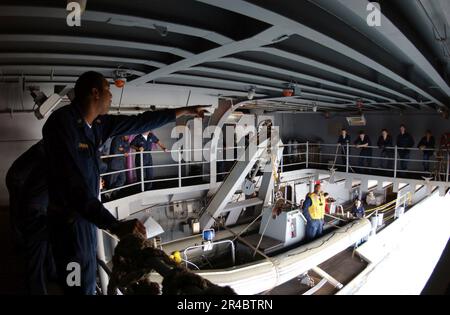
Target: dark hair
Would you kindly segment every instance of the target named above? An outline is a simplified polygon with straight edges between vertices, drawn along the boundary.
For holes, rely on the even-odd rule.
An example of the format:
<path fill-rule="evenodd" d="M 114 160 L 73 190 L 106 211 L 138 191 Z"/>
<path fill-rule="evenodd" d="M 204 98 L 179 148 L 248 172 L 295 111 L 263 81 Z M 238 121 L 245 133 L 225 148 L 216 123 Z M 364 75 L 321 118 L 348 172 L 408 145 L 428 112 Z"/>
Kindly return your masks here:
<path fill-rule="evenodd" d="M 401 123 L 400 128 L 402 127 L 406 129 L 406 127 L 403 123 L 402 125 Z"/>
<path fill-rule="evenodd" d="M 75 100 L 79 102 L 85 101 L 90 95 L 93 88 L 97 88 L 101 92 L 103 89 L 104 79 L 103 75 L 97 72 L 89 71 L 84 73 L 77 79 L 74 90 L 75 94 Z"/>
<path fill-rule="evenodd" d="M 347 129 L 346 128 L 342 128 L 341 131 L 347 131 Z"/>
<path fill-rule="evenodd" d="M 362 130 L 360 130 L 359 133 L 359 135 L 364 134 L 366 133 Z"/>
<path fill-rule="evenodd" d="M 427 129 L 429 130 L 426 130 L 426 133 L 430 133 L 431 134 L 432 133 L 431 130 Z"/>
<path fill-rule="evenodd" d="M 384 132 L 388 133 L 388 130 L 386 129 L 382 129 L 382 132 Z"/>

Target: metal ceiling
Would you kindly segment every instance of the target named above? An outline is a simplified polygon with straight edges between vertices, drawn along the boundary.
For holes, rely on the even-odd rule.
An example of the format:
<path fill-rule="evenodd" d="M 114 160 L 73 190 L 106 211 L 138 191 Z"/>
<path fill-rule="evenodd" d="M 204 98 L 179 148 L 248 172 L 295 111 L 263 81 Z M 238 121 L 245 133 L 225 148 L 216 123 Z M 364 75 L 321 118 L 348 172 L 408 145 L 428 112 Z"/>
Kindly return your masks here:
<path fill-rule="evenodd" d="M 256 88 L 256 95 L 271 99 L 258 104 L 282 110 L 303 110 L 308 106 L 319 106 L 322 110 L 345 111 L 357 109 L 357 102 L 362 102 L 364 110 L 436 110 L 450 106 L 449 66 L 450 50 L 446 31 L 449 27 L 450 6 L 447 0 L 398 0 L 380 1 L 382 18 L 380 26 L 371 27 L 367 23 L 367 0 L 248 0 L 164 0 L 140 1 L 88 0 L 86 10 L 81 17 L 81 27 L 69 27 L 66 23 L 67 12 L 63 1 L 6 1 L 0 5 L 0 80 L 13 81 L 23 75 L 28 82 L 74 82 L 79 74 L 88 69 L 99 71 L 109 78 L 118 67 L 130 70 L 129 84 L 140 85 L 155 83 L 202 88 L 229 97 L 242 97 L 251 88 Z M 280 99 L 282 90 L 293 83 L 302 94 Z"/>

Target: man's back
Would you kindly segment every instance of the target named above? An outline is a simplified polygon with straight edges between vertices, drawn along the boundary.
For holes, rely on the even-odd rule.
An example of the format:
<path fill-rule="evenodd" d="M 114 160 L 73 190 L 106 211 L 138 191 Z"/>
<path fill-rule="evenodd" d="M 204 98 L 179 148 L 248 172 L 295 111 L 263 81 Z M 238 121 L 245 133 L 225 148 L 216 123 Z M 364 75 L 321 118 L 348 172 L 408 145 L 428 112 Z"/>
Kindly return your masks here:
<path fill-rule="evenodd" d="M 27 228 L 27 224 L 34 222 L 39 217 L 46 214 L 46 210 L 48 203 L 48 189 L 46 172 L 44 168 L 46 157 L 42 140 L 41 140 L 16 159 L 11 166 L 6 175 L 6 185 L 9 190 L 11 223 L 19 242 L 21 242 L 22 234 Z M 29 205 L 35 205 L 32 207 Z"/>

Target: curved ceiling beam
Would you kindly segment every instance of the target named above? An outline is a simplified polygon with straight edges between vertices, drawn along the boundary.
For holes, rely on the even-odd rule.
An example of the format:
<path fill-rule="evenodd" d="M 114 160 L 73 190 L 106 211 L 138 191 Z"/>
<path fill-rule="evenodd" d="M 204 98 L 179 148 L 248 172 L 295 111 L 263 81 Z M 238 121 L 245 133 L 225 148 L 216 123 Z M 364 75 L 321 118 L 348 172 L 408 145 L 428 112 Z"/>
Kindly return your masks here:
<path fill-rule="evenodd" d="M 247 86 L 251 85 L 247 82 L 235 81 L 231 81 L 223 79 L 211 78 L 195 76 L 191 75 L 179 74 L 171 74 L 160 79 L 169 78 L 181 79 L 185 80 L 192 81 L 192 80 L 208 82 L 209 83 L 214 82 L 220 84 L 236 85 L 243 86 Z M 342 104 L 331 103 L 318 101 L 314 100 L 310 100 L 317 103 L 320 102 L 328 106 L 343 107 L 347 106 L 354 105 L 354 102 L 350 102 Z M 280 88 L 258 84 L 255 84 L 256 87 L 264 90 L 273 91 L 278 93 L 280 92 Z M 295 99 L 299 99 L 297 96 Z M 349 101 L 348 99 L 344 101 Z"/>
<path fill-rule="evenodd" d="M 123 26 L 149 28 L 154 29 L 156 25 L 162 25 L 168 28 L 168 31 L 195 37 L 204 38 L 221 45 L 234 41 L 227 37 L 211 31 L 164 21 L 106 12 L 94 11 L 87 11 L 82 15 L 84 20 L 114 24 Z M 66 10 L 58 8 L 23 6 L 0 6 L 0 16 L 15 16 L 55 18 L 66 18 Z M 298 56 L 298 61 L 303 62 L 308 62 L 309 65 L 314 66 L 326 71 L 330 71 L 336 74 L 346 76 L 353 80 L 361 82 L 363 79 L 335 68 L 320 63 L 304 57 Z M 122 62 L 139 63 L 159 68 L 168 66 L 162 63 L 147 61 L 142 62 L 137 59 L 127 58 L 118 58 L 106 56 L 103 59 L 109 61 Z M 264 51 L 268 53 L 283 53 L 288 59 L 290 54 L 273 48 L 260 48 L 254 50 Z M 408 97 L 391 90 L 389 92 L 403 98 Z M 84 55 L 78 55 L 77 58 L 82 59 Z M 379 86 L 382 91 L 384 86 Z M 39 58 L 39 53 L 35 55 Z M 45 57 L 43 53 L 40 57 Z"/>
<path fill-rule="evenodd" d="M 199 28 L 153 19 L 121 14 L 98 11 L 86 10 L 82 16 L 82 21 L 89 21 L 102 23 L 106 23 L 128 27 L 137 27 L 142 28 L 155 29 L 155 25 L 166 27 L 169 33 L 170 32 L 206 39 L 217 44 L 222 45 L 232 42 L 233 40 L 216 32 Z M 50 7 L 28 6 L 0 6 L 0 17 L 7 16 L 27 17 L 58 18 L 66 20 L 67 14 L 67 9 Z"/>
<path fill-rule="evenodd" d="M 244 51 L 247 51 L 259 47 L 277 42 L 281 38 L 286 39 L 285 35 L 291 35 L 284 30 L 279 28 L 280 27 L 273 26 L 249 38 L 239 41 L 235 41 L 224 45 L 198 54 L 171 64 L 166 67 L 154 71 L 129 82 L 133 84 L 139 85 L 176 72 L 187 69 L 193 66 L 219 58 Z"/>
<path fill-rule="evenodd" d="M 17 52 L 15 53 L 0 53 L 0 59 L 33 59 L 37 58 L 44 59 L 67 59 L 85 61 L 107 61 L 119 63 L 119 64 L 126 63 L 140 64 L 160 68 L 168 65 L 160 62 L 134 58 L 119 57 L 107 56 L 93 55 L 73 54 L 75 55 L 56 53 L 27 53 Z M 189 71 L 194 71 L 196 70 L 219 74 L 240 76 L 248 79 L 264 81 L 269 84 L 274 83 L 282 84 L 287 82 L 261 76 L 253 75 L 226 70 L 216 69 L 208 67 L 195 67 L 186 70 Z M 313 92 L 318 92 L 318 97 L 321 92 L 349 98 L 354 100 L 359 99 L 371 103 L 375 103 L 374 99 L 362 98 L 359 96 L 322 89 L 300 84 L 295 84 L 302 89 L 307 89 Z"/>
<path fill-rule="evenodd" d="M 166 64 L 160 62 L 148 60 L 132 58 L 121 57 L 105 56 L 96 55 L 74 54 L 48 53 L 31 53 L 14 52 L 10 53 L 0 53 L 0 60 L 3 59 L 55 59 L 70 60 L 93 61 L 106 61 L 120 63 L 127 63 L 140 64 L 149 66 L 159 68 L 166 66 Z"/>
<path fill-rule="evenodd" d="M 211 73 L 215 73 L 221 75 L 227 75 L 265 82 L 267 84 L 277 84 L 281 85 L 280 89 L 285 88 L 288 81 L 284 81 L 263 76 L 249 74 L 228 70 L 217 69 L 208 67 L 199 66 L 197 67 L 190 68 L 185 71 L 199 71 Z M 353 95 L 342 93 L 332 91 L 318 88 L 311 87 L 306 85 L 296 83 L 294 84 L 302 89 L 309 90 L 313 92 L 319 92 L 316 96 L 330 97 L 334 96 L 320 94 L 320 92 L 324 93 L 332 94 L 336 95 L 335 99 L 338 100 L 351 101 L 351 100 L 355 101 L 360 99 L 369 103 L 375 103 L 375 101 L 371 99 L 363 98 Z M 340 96 L 346 97 L 346 99 L 338 97 Z"/>
<path fill-rule="evenodd" d="M 335 51 L 356 61 L 386 76 L 434 102 L 440 106 L 444 106 L 441 102 L 425 91 L 379 63 L 346 45 L 338 41 L 307 26 L 264 8 L 242 0 L 229 0 L 225 1 L 219 0 L 197 0 L 197 1 L 211 5 L 256 19 L 283 28 L 288 32 L 294 33 Z"/>
<path fill-rule="evenodd" d="M 152 84 L 145 84 L 144 87 L 148 87 L 151 88 L 157 86 L 159 87 L 174 88 L 178 90 L 192 91 L 196 91 L 214 96 L 221 97 L 225 97 L 230 94 L 234 97 L 237 96 L 243 97 L 247 97 L 248 92 L 244 92 L 236 90 L 217 89 L 215 88 L 183 86 L 177 86 L 169 84 Z M 50 75 L 26 75 L 26 82 L 29 83 L 51 83 L 66 84 L 72 86 L 80 76 L 57 76 L 51 81 Z M 6 83 L 14 83 L 23 75 L 19 74 L 14 75 L 10 74 L 0 75 L 0 80 Z M 256 93 L 254 97 L 265 97 L 268 95 L 261 93 Z M 106 76 L 106 78 L 112 81 L 111 77 Z"/>
<path fill-rule="evenodd" d="M 365 95 L 368 95 L 373 97 L 391 102 L 396 102 L 396 100 L 390 98 L 366 91 L 341 84 L 333 82 L 328 80 L 322 79 L 285 69 L 270 66 L 258 63 L 235 58 L 222 58 L 213 61 L 229 63 L 252 68 L 257 69 L 264 70 L 272 72 L 281 74 L 285 76 L 289 76 L 295 79 L 302 79 L 341 89 L 343 89 Z"/>
<path fill-rule="evenodd" d="M 255 51 L 261 51 L 269 54 L 274 55 L 291 60 L 311 66 L 341 76 L 345 77 L 349 79 L 360 83 L 377 89 L 388 93 L 409 101 L 415 101 L 413 98 L 377 83 L 363 78 L 345 71 L 336 68 L 299 55 L 290 53 L 279 49 L 273 48 L 260 48 Z"/>
<path fill-rule="evenodd" d="M 263 76 L 250 74 L 228 70 L 225 70 L 199 66 L 199 67 L 190 68 L 184 71 L 193 71 L 198 70 L 213 73 L 228 75 L 234 75 L 254 80 L 266 81 L 268 84 L 275 82 L 286 84 L 289 82 L 285 81 L 282 81 Z M 324 93 L 343 97 L 348 99 L 355 100 L 361 100 L 372 104 L 376 103 L 377 105 L 381 103 L 375 101 L 371 98 L 362 97 L 359 95 L 350 94 L 346 93 L 338 92 L 331 90 L 324 89 L 302 84 L 296 83 L 294 84 L 302 89 L 308 90 L 319 93 Z M 381 95 L 377 98 L 384 99 Z M 219 61 L 227 60 L 229 59 L 222 59 Z M 393 104 L 396 102 L 391 102 L 389 103 Z"/>
<path fill-rule="evenodd" d="M 33 42 L 44 43 L 46 42 L 61 43 L 80 44 L 98 46 L 122 47 L 169 53 L 184 58 L 188 58 L 194 56 L 194 54 L 185 50 L 173 47 L 131 41 L 115 40 L 103 38 L 76 36 L 48 35 L 22 34 L 0 34 L 0 42 Z"/>
<path fill-rule="evenodd" d="M 52 81 L 52 78 L 48 75 L 25 75 L 26 82 L 29 83 L 40 82 L 47 83 L 58 83 L 71 84 L 75 83 L 78 78 L 78 76 L 55 76 Z M 10 82 L 18 80 L 23 75 L 19 74 L 0 74 L 0 78 L 3 82 L 5 80 L 8 82 Z"/>
<path fill-rule="evenodd" d="M 19 74 L 23 73 L 26 77 L 26 72 L 34 72 L 36 71 L 41 73 L 39 74 L 45 74 L 46 71 L 50 76 L 52 71 L 79 71 L 83 72 L 87 71 L 108 72 L 112 72 L 118 69 L 116 68 L 102 67 L 80 66 L 69 66 L 39 65 L 0 65 L 0 71 L 15 71 L 15 73 Z M 144 74 L 144 72 L 133 70 L 127 70 L 130 74 L 139 76 Z"/>
<path fill-rule="evenodd" d="M 370 27 L 366 21 L 368 12 L 367 7 L 368 1 L 354 0 L 338 0 L 334 1 L 324 0 L 308 0 L 321 8 L 326 8 L 328 12 L 333 12 L 336 17 L 335 10 L 345 9 L 349 13 L 358 20 L 358 31 L 371 38 L 373 42 L 376 37 L 370 35 L 376 32 L 378 39 L 376 43 L 381 47 L 385 46 L 388 43 L 396 48 L 400 51 L 419 69 L 437 86 L 450 98 L 450 88 L 442 77 L 419 50 L 391 21 L 388 17 L 383 14 L 383 10 L 381 9 L 382 22 L 380 26 Z M 348 20 L 346 23 L 349 24 Z"/>

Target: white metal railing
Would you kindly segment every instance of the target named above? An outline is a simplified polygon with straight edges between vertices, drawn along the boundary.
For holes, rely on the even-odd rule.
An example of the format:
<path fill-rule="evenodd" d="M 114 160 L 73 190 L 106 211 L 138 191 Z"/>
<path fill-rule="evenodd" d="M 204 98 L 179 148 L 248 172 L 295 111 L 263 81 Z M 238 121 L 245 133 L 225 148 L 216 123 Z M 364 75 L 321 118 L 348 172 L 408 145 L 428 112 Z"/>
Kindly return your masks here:
<path fill-rule="evenodd" d="M 449 182 L 450 159 L 448 151 L 437 151 L 431 150 L 433 154 L 429 160 L 421 158 L 424 151 L 416 148 L 408 148 L 406 159 L 401 147 L 388 147 L 384 153 L 379 147 L 374 146 L 366 147 L 373 152 L 366 154 L 354 145 L 344 145 L 307 142 L 295 144 L 285 144 L 280 147 L 284 150 L 279 166 L 279 171 L 283 172 L 305 168 L 322 168 L 329 169 L 333 167 L 341 172 L 365 173 L 388 176 L 394 178 L 415 177 L 419 179 L 426 178 L 437 181 Z M 209 147 L 202 149 L 187 149 L 160 151 L 131 152 L 126 154 L 118 154 L 102 156 L 102 160 L 140 155 L 142 161 L 145 154 L 169 154 L 174 162 L 148 166 L 144 165 L 118 170 L 108 171 L 100 175 L 104 178 L 115 174 L 131 172 L 141 172 L 140 181 L 125 184 L 119 187 L 109 187 L 101 192 L 102 195 L 126 188 L 140 186 L 140 191 L 144 191 L 146 183 L 173 182 L 170 188 L 183 186 L 183 180 L 200 178 L 207 183 L 211 181 L 211 177 L 225 175 L 230 172 L 231 164 L 226 166 L 224 162 L 235 162 L 237 157 L 217 159 L 216 163 L 221 163 L 216 174 L 189 174 L 183 175 L 183 167 L 195 165 L 199 166 L 211 163 L 207 161 L 183 161 L 183 154 L 190 154 L 197 151 L 202 151 L 204 156 L 205 151 L 210 151 Z M 154 179 L 145 179 L 145 169 L 174 169 L 176 175 L 169 177 Z M 223 152 L 228 150 L 245 149 L 243 146 L 216 149 Z"/>
<path fill-rule="evenodd" d="M 396 146 L 382 149 L 376 146 L 371 146 L 367 147 L 371 152 L 364 151 L 354 145 L 346 145 L 315 143 L 307 142 L 303 143 L 283 145 L 284 151 L 283 158 L 280 164 L 282 173 L 290 166 L 305 166 L 305 168 L 329 168 L 333 167 L 346 172 L 363 173 L 371 173 L 379 175 L 387 175 L 394 178 L 403 177 L 416 177 L 422 180 L 422 177 L 431 178 L 437 181 L 449 182 L 449 176 L 450 162 L 449 151 L 427 150 L 423 150 L 416 148 L 400 148 Z M 429 160 L 419 156 L 427 151 L 431 153 Z M 294 149 L 301 152 L 290 153 Z"/>
<path fill-rule="evenodd" d="M 118 187 L 108 188 L 101 191 L 101 195 L 114 192 L 122 189 L 136 186 L 140 186 L 140 191 L 145 191 L 145 184 L 152 183 L 172 181 L 177 181 L 178 187 L 182 187 L 182 179 L 203 178 L 210 175 L 208 174 L 182 176 L 182 166 L 200 165 L 210 163 L 206 161 L 197 161 L 193 162 L 189 161 L 183 162 L 182 156 L 184 152 L 189 154 L 198 151 L 204 152 L 210 150 L 206 148 L 204 149 L 192 149 L 186 150 L 182 149 L 178 150 L 154 151 L 141 151 L 101 156 L 102 161 L 117 158 L 125 158 L 129 156 L 134 157 L 132 156 L 140 155 L 141 165 L 120 170 L 109 171 L 101 174 L 101 178 L 105 179 L 108 176 L 116 174 L 125 173 L 125 177 L 128 172 L 140 172 L 140 181 L 129 183 Z M 154 165 L 144 165 L 144 155 L 151 154 L 149 155 L 158 154 L 169 154 L 173 158 L 174 152 L 178 159 L 174 163 Z M 177 175 L 172 177 L 155 179 L 145 179 L 145 169 L 175 168 L 177 168 Z"/>

